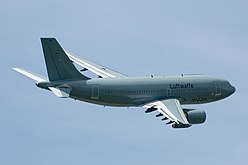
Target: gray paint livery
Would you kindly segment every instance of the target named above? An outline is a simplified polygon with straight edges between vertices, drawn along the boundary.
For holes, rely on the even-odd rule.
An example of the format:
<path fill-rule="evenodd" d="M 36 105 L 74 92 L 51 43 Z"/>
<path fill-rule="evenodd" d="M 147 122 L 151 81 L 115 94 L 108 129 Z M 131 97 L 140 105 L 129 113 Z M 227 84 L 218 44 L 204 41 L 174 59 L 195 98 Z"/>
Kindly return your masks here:
<path fill-rule="evenodd" d="M 64 51 L 55 38 L 43 38 L 41 39 L 49 80 L 47 80 L 38 75 L 19 68 L 13 68 L 17 71 L 37 81 L 36 85 L 41 88 L 49 90 L 59 97 L 67 97 L 91 103 L 107 106 L 125 107 L 140 106 L 146 107 L 148 108 L 146 112 L 158 111 L 159 113 L 156 117 L 164 116 L 163 120 L 169 120 L 168 124 L 173 123 L 173 128 L 185 128 L 190 126 L 193 124 L 200 124 L 204 122 L 206 118 L 206 112 L 192 109 L 185 109 L 181 108 L 180 104 L 199 104 L 212 102 L 220 100 L 232 95 L 235 91 L 235 89 L 227 80 L 211 76 L 199 75 L 183 75 L 179 76 L 151 77 L 129 77 L 111 70 L 89 61 L 89 60 L 79 58 Z M 97 74 L 100 78 L 90 78 L 80 73 L 75 67 L 72 62 L 74 62 L 84 67 L 83 71 L 89 70 Z"/>
<path fill-rule="evenodd" d="M 108 106 L 121 106 L 119 107 L 141 106 L 151 102 L 163 100 L 171 98 L 179 100 L 181 104 L 198 104 L 211 102 L 220 100 L 225 98 L 229 96 L 234 93 L 235 89 L 227 80 L 222 79 L 214 77 L 201 75 L 184 75 L 186 76 L 156 77 L 138 77 L 116 78 L 111 78 L 93 79 L 77 81 L 66 81 L 44 82 L 37 84 L 37 86 L 47 89 L 48 86 L 70 87 L 71 89 L 70 97 L 79 100 L 101 105 Z M 194 86 L 188 87 L 184 87 L 185 84 L 190 84 Z M 176 84 L 180 86 L 176 88 L 172 88 L 177 85 Z M 181 89 L 180 85 L 184 86 Z"/>

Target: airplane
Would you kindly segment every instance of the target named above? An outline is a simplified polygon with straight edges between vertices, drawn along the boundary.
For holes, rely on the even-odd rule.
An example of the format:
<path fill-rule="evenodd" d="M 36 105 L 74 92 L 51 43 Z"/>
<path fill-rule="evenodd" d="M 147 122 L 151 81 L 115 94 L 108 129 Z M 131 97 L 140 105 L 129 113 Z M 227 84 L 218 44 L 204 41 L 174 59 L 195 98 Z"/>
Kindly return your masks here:
<path fill-rule="evenodd" d="M 213 76 L 201 75 L 160 76 L 138 77 L 128 77 L 125 75 L 80 57 L 74 55 L 64 50 L 55 38 L 41 38 L 41 42 L 47 70 L 48 79 L 44 77 L 21 68 L 12 68 L 16 71 L 36 81 L 36 86 L 40 88 L 48 90 L 60 98 L 68 98 L 105 106 L 124 107 L 142 107 L 146 108 L 145 112 L 148 113 L 155 111 L 159 113 L 155 117 L 164 117 L 160 120 L 168 122 L 165 124 L 171 124 L 173 128 L 187 128 L 193 125 L 205 123 L 206 118 L 206 114 L 204 110 L 196 109 L 184 108 L 180 105 L 191 104 L 200 104 L 214 102 L 225 98 L 233 94 L 237 90 L 227 80 Z M 91 78 L 85 75 L 86 71 L 92 72 L 99 77 Z M 76 64 L 83 68 L 80 73 L 74 64 Z"/>

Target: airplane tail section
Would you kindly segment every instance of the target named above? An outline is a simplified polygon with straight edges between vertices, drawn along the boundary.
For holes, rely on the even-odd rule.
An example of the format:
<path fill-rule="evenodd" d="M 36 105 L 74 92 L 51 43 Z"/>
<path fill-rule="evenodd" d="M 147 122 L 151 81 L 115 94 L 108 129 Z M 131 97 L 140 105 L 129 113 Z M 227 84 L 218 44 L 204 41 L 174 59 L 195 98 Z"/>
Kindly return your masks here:
<path fill-rule="evenodd" d="M 75 80 L 85 80 L 89 79 L 89 78 L 81 74 L 76 68 L 68 57 L 65 52 L 59 44 L 55 38 L 41 38 L 41 40 L 43 51 L 47 69 L 48 76 L 50 81 L 63 80 L 70 80 L 68 79 Z"/>
<path fill-rule="evenodd" d="M 34 80 L 39 83 L 40 82 L 48 81 L 45 79 L 47 78 L 45 78 L 42 76 L 37 74 L 21 68 L 11 68 L 18 72 Z"/>

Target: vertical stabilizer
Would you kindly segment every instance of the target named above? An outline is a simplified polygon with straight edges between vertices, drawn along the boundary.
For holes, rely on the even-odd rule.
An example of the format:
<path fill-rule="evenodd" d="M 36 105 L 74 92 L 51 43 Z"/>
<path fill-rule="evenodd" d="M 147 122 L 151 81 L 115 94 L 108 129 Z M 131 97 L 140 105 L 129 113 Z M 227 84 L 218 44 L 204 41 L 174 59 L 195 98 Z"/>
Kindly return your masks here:
<path fill-rule="evenodd" d="M 44 55 L 47 69 L 48 76 L 50 81 L 63 80 L 70 80 L 68 79 L 75 80 L 85 80 L 89 79 L 89 78 L 81 74 L 76 68 L 66 54 L 55 38 L 41 38 L 41 41 Z"/>

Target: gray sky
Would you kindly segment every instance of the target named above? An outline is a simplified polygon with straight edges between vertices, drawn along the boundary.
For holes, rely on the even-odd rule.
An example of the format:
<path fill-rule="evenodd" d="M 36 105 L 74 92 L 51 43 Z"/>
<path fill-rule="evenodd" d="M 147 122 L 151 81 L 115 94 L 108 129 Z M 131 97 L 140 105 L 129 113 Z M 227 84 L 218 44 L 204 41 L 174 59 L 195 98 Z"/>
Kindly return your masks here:
<path fill-rule="evenodd" d="M 51 164 L 55 165 L 78 164 L 138 164 L 147 165 L 178 164 L 229 165 L 238 164 L 243 165 L 247 164 L 248 142 L 248 131 L 247 124 L 248 108 L 246 100 L 248 60 L 247 56 L 248 48 L 248 2 L 244 0 L 210 0 L 206 1 L 192 0 L 162 1 L 132 0 L 121 1 L 107 0 L 76 1 L 50 0 L 36 1 L 26 0 L 22 1 L 10 0 L 1 2 L 0 11 L 1 31 L 0 35 L 2 59 L 0 63 L 1 82 L 0 136 L 0 164 L 10 165 L 15 164 L 35 165 Z M 58 99 L 52 93 L 36 88 L 33 81 L 11 70 L 12 67 L 22 67 L 46 76 L 45 67 L 39 37 L 52 36 L 57 38 L 63 47 L 67 50 L 130 76 L 169 75 L 178 75 L 182 73 L 199 73 L 217 76 L 228 79 L 237 89 L 234 95 L 224 100 L 210 104 L 189 106 L 206 110 L 207 114 L 207 120 L 205 124 L 192 127 L 188 129 L 175 130 L 156 119 L 155 114 L 145 114 L 143 108 L 115 108 L 99 106 L 69 99 Z"/>

